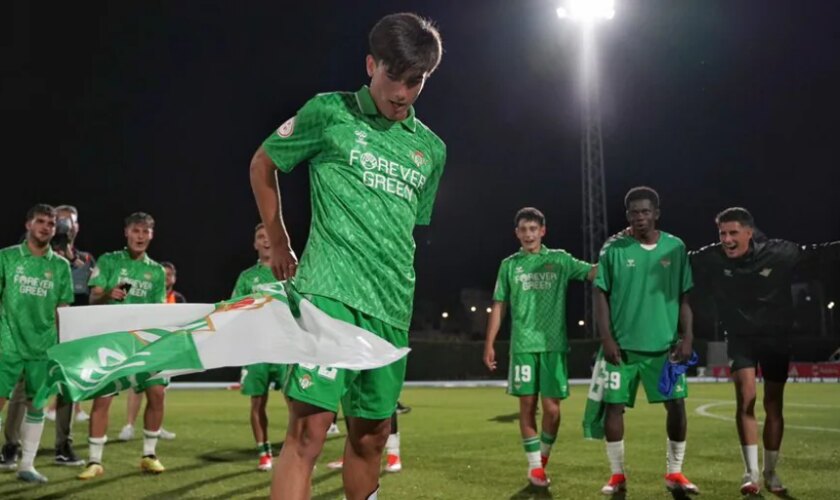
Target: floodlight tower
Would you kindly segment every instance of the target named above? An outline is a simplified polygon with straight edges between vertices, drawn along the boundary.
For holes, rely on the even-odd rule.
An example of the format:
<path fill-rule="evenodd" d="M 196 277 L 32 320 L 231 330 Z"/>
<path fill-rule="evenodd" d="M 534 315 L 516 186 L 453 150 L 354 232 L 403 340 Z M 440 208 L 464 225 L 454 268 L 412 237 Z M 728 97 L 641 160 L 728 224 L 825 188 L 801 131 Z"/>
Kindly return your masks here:
<path fill-rule="evenodd" d="M 583 232 L 583 258 L 590 262 L 596 262 L 602 245 L 607 240 L 608 232 L 606 209 L 602 139 L 598 92 L 598 80 L 595 35 L 595 26 L 599 21 L 612 19 L 615 15 L 614 0 L 568 0 L 565 6 L 557 8 L 557 14 L 559 18 L 576 22 L 581 29 L 581 46 L 580 77 L 582 121 L 581 153 Z M 585 326 L 593 337 L 598 336 L 595 326 L 591 287 L 588 283 L 585 287 Z"/>

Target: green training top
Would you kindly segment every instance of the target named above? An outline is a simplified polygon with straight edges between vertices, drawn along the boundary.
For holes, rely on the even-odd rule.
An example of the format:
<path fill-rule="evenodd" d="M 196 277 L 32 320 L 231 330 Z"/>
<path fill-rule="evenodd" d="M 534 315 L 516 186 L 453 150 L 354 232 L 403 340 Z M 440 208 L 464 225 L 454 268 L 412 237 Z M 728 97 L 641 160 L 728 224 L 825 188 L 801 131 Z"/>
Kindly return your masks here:
<path fill-rule="evenodd" d="M 11 354 L 16 354 L 25 360 L 35 360 L 46 359 L 46 350 L 57 343 L 56 307 L 71 304 L 74 299 L 73 286 L 69 262 L 48 248 L 44 256 L 34 256 L 27 245 L 23 243 L 0 250 L 0 338 L 0 351 Z"/>
<path fill-rule="evenodd" d="M 280 171 L 288 172 L 302 162 L 309 160 L 312 214 L 310 233 L 294 283 L 301 292 L 330 297 L 403 330 L 408 330 L 411 316 L 415 281 L 413 227 L 430 223 L 433 204 L 446 158 L 445 145 L 433 132 L 415 117 L 413 107 L 406 119 L 399 122 L 389 121 L 379 113 L 367 86 L 355 93 L 343 92 L 320 94 L 310 100 L 262 144 L 266 152 Z"/>
<path fill-rule="evenodd" d="M 538 253 L 534 254 L 521 250 L 503 260 L 499 270 L 494 295 L 494 301 L 509 303 L 512 321 L 511 352 L 518 353 L 557 351 L 568 352 L 566 316 L 566 294 L 568 282 L 572 280 L 585 280 L 592 266 L 588 263 L 574 258 L 566 251 L 559 249 L 549 249 L 543 245 Z"/>
<path fill-rule="evenodd" d="M 231 296 L 232 298 L 253 293 L 261 287 L 259 286 L 269 283 L 273 283 L 278 281 L 269 267 L 258 262 L 254 265 L 241 272 L 238 277 Z"/>
<path fill-rule="evenodd" d="M 623 350 L 654 352 L 667 350 L 676 340 L 681 296 L 693 287 L 692 276 L 685 245 L 681 239 L 661 230 L 659 240 L 652 249 L 645 249 L 633 236 L 616 236 L 606 242 L 600 253 L 598 272 L 594 284 L 608 295 L 613 336 Z"/>
<path fill-rule="evenodd" d="M 165 268 L 145 254 L 141 260 L 133 260 L 128 251 L 127 249 L 104 254 L 99 258 L 89 281 L 89 287 L 100 287 L 107 291 L 123 283 L 130 283 L 131 287 L 125 299 L 115 304 L 149 304 L 166 302 Z"/>

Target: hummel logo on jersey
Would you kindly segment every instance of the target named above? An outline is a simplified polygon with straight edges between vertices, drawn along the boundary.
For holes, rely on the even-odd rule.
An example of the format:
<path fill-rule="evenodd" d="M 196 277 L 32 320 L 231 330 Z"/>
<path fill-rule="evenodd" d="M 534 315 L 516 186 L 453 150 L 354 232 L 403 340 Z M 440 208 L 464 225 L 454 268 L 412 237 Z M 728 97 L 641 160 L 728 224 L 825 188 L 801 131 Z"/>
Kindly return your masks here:
<path fill-rule="evenodd" d="M 635 259 L 627 259 L 627 267 L 636 267 L 635 263 Z"/>
<path fill-rule="evenodd" d="M 763 270 L 759 272 L 760 275 L 766 278 L 769 277 L 772 272 L 772 268 L 764 268 Z"/>
<path fill-rule="evenodd" d="M 668 268 L 670 266 L 671 262 L 670 260 L 666 259 L 662 259 L 661 261 L 660 259 L 660 263 L 664 268 Z"/>
<path fill-rule="evenodd" d="M 361 130 L 357 130 L 353 133 L 357 136 L 356 143 L 367 146 L 368 144 L 365 140 L 366 136 L 367 138 L 367 133 Z"/>
<path fill-rule="evenodd" d="M 728 277 L 732 277 L 733 275 L 733 274 L 732 270 L 728 269 L 724 269 L 723 272 L 724 276 Z"/>
<path fill-rule="evenodd" d="M 15 273 L 18 274 L 23 274 L 24 272 L 24 267 L 21 265 L 20 265 L 16 267 L 16 269 Z"/>
<path fill-rule="evenodd" d="M 521 266 L 517 266 L 515 269 L 515 273 L 523 273 L 524 271 L 523 267 Z"/>
<path fill-rule="evenodd" d="M 677 393 L 681 393 L 684 392 L 684 388 L 680 385 L 677 385 L 674 390 L 676 394 Z"/>
<path fill-rule="evenodd" d="M 120 272 L 120 276 L 124 276 L 128 275 L 128 270 L 125 268 L 121 268 Z"/>

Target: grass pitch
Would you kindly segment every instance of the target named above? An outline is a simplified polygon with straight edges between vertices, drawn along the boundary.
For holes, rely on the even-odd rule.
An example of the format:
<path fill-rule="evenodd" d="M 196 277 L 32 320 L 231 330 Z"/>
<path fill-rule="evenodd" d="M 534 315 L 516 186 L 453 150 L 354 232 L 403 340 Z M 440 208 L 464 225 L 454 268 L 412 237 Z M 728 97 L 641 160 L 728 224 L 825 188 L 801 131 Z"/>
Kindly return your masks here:
<path fill-rule="evenodd" d="M 546 491 L 527 488 L 526 463 L 517 427 L 517 401 L 498 388 L 405 388 L 401 400 L 414 410 L 400 418 L 401 446 L 404 467 L 402 473 L 382 475 L 381 499 L 453 499 L 602 498 L 598 491 L 610 474 L 602 442 L 583 441 L 580 424 L 587 388 L 577 385 L 562 406 L 563 420 L 548 470 L 553 485 Z M 257 460 L 248 419 L 248 399 L 236 392 L 223 390 L 171 390 L 167 396 L 166 428 L 177 433 L 177 440 L 158 443 L 158 454 L 168 471 L 158 476 L 145 476 L 139 470 L 142 440 L 119 443 L 115 439 L 124 421 L 125 400 L 121 397 L 112 405 L 110 439 L 104 454 L 105 475 L 87 483 L 74 479 L 80 469 L 52 465 L 54 427 L 48 422 L 35 466 L 51 480 L 47 485 L 29 485 L 17 481 L 13 473 L 0 473 L 0 498 L 160 499 L 179 498 L 231 499 L 236 498 L 266 498 L 269 492 L 270 475 L 256 471 Z M 786 399 L 786 431 L 779 471 L 793 499 L 838 498 L 834 481 L 840 471 L 840 384 L 788 384 Z M 732 415 L 735 409 L 731 384 L 695 384 L 690 386 L 688 442 L 684 472 L 701 490 L 701 499 L 739 498 L 738 489 L 743 467 Z M 661 406 L 642 403 L 626 414 L 626 458 L 629 491 L 627 497 L 641 499 L 671 498 L 661 482 L 665 467 L 665 414 Z M 341 473 L 327 469 L 326 463 L 340 457 L 344 435 L 328 440 L 313 477 L 313 499 L 342 499 Z M 270 434 L 277 453 L 284 435 L 287 413 L 280 393 L 273 393 L 269 404 Z M 74 427 L 78 454 L 87 457 L 86 425 L 78 424 Z"/>

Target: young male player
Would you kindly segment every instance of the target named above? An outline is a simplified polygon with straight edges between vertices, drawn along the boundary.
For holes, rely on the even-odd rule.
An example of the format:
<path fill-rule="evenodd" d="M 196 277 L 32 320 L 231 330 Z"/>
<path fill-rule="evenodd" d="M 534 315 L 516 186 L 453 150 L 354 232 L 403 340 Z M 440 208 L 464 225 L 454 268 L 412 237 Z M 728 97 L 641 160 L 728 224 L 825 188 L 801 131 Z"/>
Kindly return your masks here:
<path fill-rule="evenodd" d="M 126 218 L 124 232 L 127 244 L 125 249 L 104 254 L 99 259 L 90 280 L 91 291 L 90 304 L 138 304 L 165 303 L 165 269 L 147 255 L 147 250 L 154 236 L 154 220 L 151 215 L 137 211 Z M 144 417 L 143 452 L 140 465 L 142 470 L 149 473 L 160 473 L 166 470 L 156 456 L 156 447 L 163 419 L 165 387 L 168 383 L 168 379 L 157 377 L 138 381 L 135 392 L 145 392 L 147 401 Z M 82 480 L 88 480 L 103 474 L 102 457 L 107 436 L 108 415 L 113 395 L 94 399 L 89 431 L 89 458 L 85 470 L 76 477 Z"/>
<path fill-rule="evenodd" d="M 519 398 L 520 415 L 519 420 L 522 441 L 528 463 L 528 479 L 534 486 L 547 487 L 550 483 L 545 470 L 560 425 L 560 401 L 569 395 L 566 356 L 568 345 L 566 329 L 566 292 L 569 280 L 593 279 L 596 269 L 592 264 L 576 259 L 564 250 L 547 248 L 541 243 L 546 231 L 544 215 L 536 208 L 526 207 L 515 214 L 515 234 L 521 245 L 520 251 L 503 260 L 499 270 L 486 332 L 484 363 L 491 371 L 496 369 L 497 364 L 493 345 L 506 311 L 510 307 L 512 318 L 511 349 L 507 392 Z M 540 398 L 542 402 L 542 432 L 538 433 L 536 411 Z"/>
<path fill-rule="evenodd" d="M 243 367 L 241 377 L 241 393 L 251 398 L 250 414 L 250 421 L 258 452 L 258 471 L 268 471 L 272 469 L 272 456 L 271 443 L 268 436 L 268 418 L 266 409 L 269 390 L 273 384 L 276 389 L 281 389 L 288 365 L 264 363 L 258 363 Z M 264 284 L 276 282 L 270 266 L 270 245 L 264 225 L 261 223 L 256 226 L 253 246 L 259 256 L 256 264 L 241 272 L 236 282 L 232 295 L 234 297 L 254 293 Z"/>
<path fill-rule="evenodd" d="M 364 62 L 371 83 L 357 91 L 328 93 L 315 96 L 263 143 L 251 161 L 251 185 L 270 241 L 272 270 L 279 280 L 295 277 L 294 285 L 324 312 L 375 333 L 398 347 L 407 346 L 415 278 L 413 266 L 415 246 L 412 234 L 415 224 L 428 224 L 446 156 L 444 143 L 415 116 L 413 104 L 441 59 L 442 47 L 439 33 L 429 21 L 412 13 L 391 14 L 378 21 L 369 34 L 369 54 Z M 406 359 L 382 368 L 357 372 L 314 366 L 294 365 L 284 386 L 290 408 L 290 421 L 272 484 L 272 497 L 286 499 L 309 498 L 311 474 L 340 400 L 348 421 L 348 439 L 345 449 L 343 474 L 345 494 L 349 500 L 376 498 L 381 455 L 405 375 Z M 299 268 L 282 219 L 275 169 L 287 172 L 306 160 L 310 165 L 312 212 L 311 232 Z"/>
<path fill-rule="evenodd" d="M 727 347 L 736 395 L 736 422 L 745 468 L 740 490 L 742 494 L 757 495 L 760 490 L 758 458 L 758 428 L 754 410 L 756 401 L 756 371 L 759 366 L 764 382 L 764 404 L 765 416 L 763 433 L 764 455 L 763 473 L 765 485 L 774 495 L 787 492 L 776 471 L 784 428 L 783 399 L 790 358 L 790 334 L 793 322 L 793 301 L 791 289 L 794 271 L 815 271 L 821 262 L 840 260 L 840 242 L 806 246 L 779 239 L 755 238 L 755 222 L 749 211 L 741 207 L 731 207 L 720 212 L 715 218 L 720 242 L 689 253 L 693 272 L 700 292 L 710 294 L 716 306 L 719 319 L 726 333 Z"/>
<path fill-rule="evenodd" d="M 73 284 L 69 262 L 53 251 L 50 243 L 56 231 L 56 212 L 52 206 L 40 204 L 29 209 L 26 219 L 26 237 L 23 243 L 0 250 L 0 411 L 11 395 L 19 379 L 23 378 L 27 402 L 27 413 L 20 429 L 22 456 L 17 475 L 22 481 L 44 483 L 48 480 L 33 467 L 44 426 L 44 409 L 32 406 L 32 398 L 46 383 L 47 349 L 57 343 L 56 308 L 70 305 L 74 299 Z"/>
<path fill-rule="evenodd" d="M 660 213 L 660 197 L 652 188 L 642 186 L 631 189 L 625 197 L 626 216 L 631 228 L 607 241 L 600 254 L 598 271 L 593 292 L 597 326 L 602 342 L 606 380 L 603 399 L 606 404 L 605 431 L 607 453 L 612 472 L 611 478 L 602 489 L 602 493 L 610 495 L 626 490 L 624 463 L 624 408 L 634 406 L 636 391 L 641 380 L 649 403 L 663 403 L 667 412 L 667 470 L 665 481 L 667 489 L 695 493 L 699 489 L 682 474 L 687 427 L 684 401 L 687 391 L 684 374 L 677 381 L 671 395 L 664 395 L 659 392 L 658 383 L 664 365 L 670 358 L 686 360 L 691 356 L 693 339 L 692 314 L 687 295 L 692 286 L 692 277 L 683 240 L 656 228 Z M 678 335 L 678 323 L 684 333 L 681 340 Z"/>

